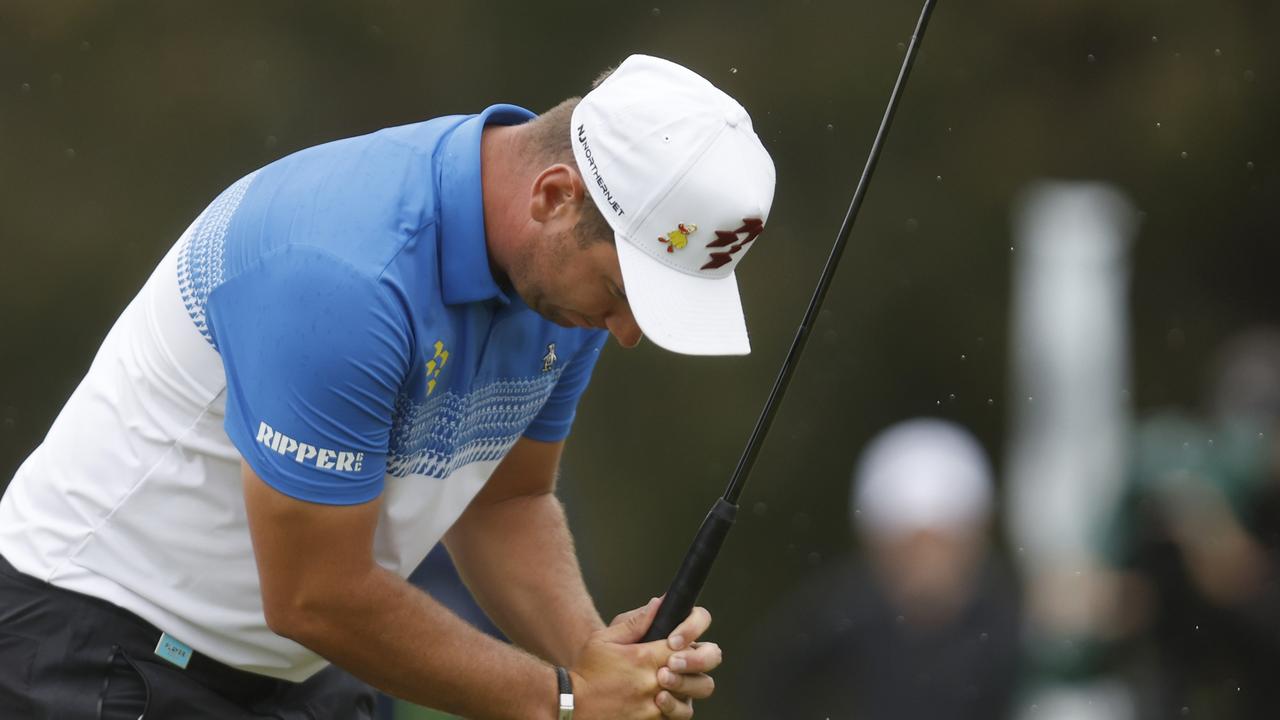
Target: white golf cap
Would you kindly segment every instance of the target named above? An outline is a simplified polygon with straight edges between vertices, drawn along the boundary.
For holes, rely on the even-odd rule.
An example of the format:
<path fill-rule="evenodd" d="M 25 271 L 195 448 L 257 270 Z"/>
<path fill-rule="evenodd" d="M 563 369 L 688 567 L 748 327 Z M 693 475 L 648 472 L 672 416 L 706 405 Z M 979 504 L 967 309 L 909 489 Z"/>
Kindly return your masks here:
<path fill-rule="evenodd" d="M 754 132 L 745 108 L 700 76 L 674 62 L 633 54 L 582 100 L 572 114 L 571 136 L 576 162 L 594 201 L 614 231 L 626 295 L 640 329 L 657 345 L 676 352 L 695 355 L 739 355 L 751 352 L 734 270 L 764 230 L 776 182 L 773 162 Z"/>
<path fill-rule="evenodd" d="M 891 537 L 922 530 L 950 531 L 984 522 L 989 515 L 993 501 L 993 482 L 991 469 L 981 445 L 967 430 L 951 422 L 937 419 L 921 418 L 896 424 L 875 437 L 862 454 L 854 478 L 853 506 L 855 523 L 874 536 Z"/>

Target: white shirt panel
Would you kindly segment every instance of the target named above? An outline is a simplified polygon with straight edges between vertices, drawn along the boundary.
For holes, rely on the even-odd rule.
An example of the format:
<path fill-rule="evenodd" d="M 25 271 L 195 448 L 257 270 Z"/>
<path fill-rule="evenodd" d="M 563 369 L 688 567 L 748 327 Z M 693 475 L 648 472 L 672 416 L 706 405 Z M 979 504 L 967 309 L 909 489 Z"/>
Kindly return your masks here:
<path fill-rule="evenodd" d="M 45 440 L 22 465 L 0 503 L 0 552 L 20 571 L 67 589 L 105 599 L 132 612 L 208 656 L 237 668 L 299 682 L 325 667 L 326 661 L 301 645 L 272 633 L 266 624 L 244 508 L 239 454 L 222 428 L 226 384 L 221 359 L 192 323 L 178 289 L 175 261 L 184 234 L 110 331 L 85 377 L 57 418 Z M 375 559 L 385 568 L 406 578 L 468 505 L 500 461 L 468 463 L 443 479 L 416 474 L 386 478 L 381 518 L 375 535 Z"/>

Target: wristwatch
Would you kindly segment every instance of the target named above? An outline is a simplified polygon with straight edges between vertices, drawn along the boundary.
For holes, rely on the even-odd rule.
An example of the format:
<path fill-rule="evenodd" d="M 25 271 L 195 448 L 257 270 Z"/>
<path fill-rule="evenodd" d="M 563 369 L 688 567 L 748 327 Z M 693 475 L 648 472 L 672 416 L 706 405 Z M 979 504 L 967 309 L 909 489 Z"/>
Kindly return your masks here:
<path fill-rule="evenodd" d="M 574 707 L 574 699 L 571 679 L 567 670 L 563 667 L 557 666 L 556 669 L 559 691 L 559 711 L 558 720 L 572 720 Z"/>

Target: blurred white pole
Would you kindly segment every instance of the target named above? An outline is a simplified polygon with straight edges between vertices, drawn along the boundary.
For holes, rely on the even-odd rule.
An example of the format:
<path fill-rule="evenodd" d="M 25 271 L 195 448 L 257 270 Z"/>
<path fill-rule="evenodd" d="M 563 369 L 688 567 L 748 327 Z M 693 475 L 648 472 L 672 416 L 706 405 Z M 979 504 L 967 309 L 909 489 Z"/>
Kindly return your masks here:
<path fill-rule="evenodd" d="M 1016 241 L 1012 301 L 1012 392 L 1006 473 L 1009 534 L 1028 589 L 1029 638 L 1041 653 L 1071 655 L 1076 643 L 1098 633 L 1106 619 L 1109 592 L 1096 555 L 1104 523 L 1112 517 L 1123 490 L 1130 415 L 1128 337 L 1128 255 L 1137 215 L 1118 189 L 1099 183 L 1044 182 L 1028 191 L 1015 217 Z M 1129 720 L 1135 715 L 1127 687 L 1101 676 L 1067 683 L 1046 676 L 1031 693 L 1021 717 L 1042 720 Z"/>
<path fill-rule="evenodd" d="M 1100 522 L 1111 515 L 1122 486 L 1130 409 L 1128 397 L 1128 252 L 1135 227 L 1135 212 L 1121 193 L 1107 184 L 1046 182 L 1028 192 L 1016 217 L 1015 275 L 1013 279 L 1012 356 L 1013 381 L 1007 470 L 1010 532 L 1025 570 L 1076 565 L 1092 555 Z"/>

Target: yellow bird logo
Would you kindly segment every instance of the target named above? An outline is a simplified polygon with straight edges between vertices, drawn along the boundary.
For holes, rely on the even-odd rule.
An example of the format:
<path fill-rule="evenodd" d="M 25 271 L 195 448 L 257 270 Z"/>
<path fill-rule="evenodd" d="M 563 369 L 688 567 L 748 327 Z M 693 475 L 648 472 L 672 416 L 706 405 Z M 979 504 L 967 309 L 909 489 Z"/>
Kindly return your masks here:
<path fill-rule="evenodd" d="M 676 250 L 685 248 L 688 243 L 688 236 L 697 231 L 697 224 L 686 224 L 682 223 L 677 225 L 677 229 L 670 231 L 664 236 L 660 236 L 657 240 L 667 245 L 666 250 L 668 253 L 672 253 Z"/>

